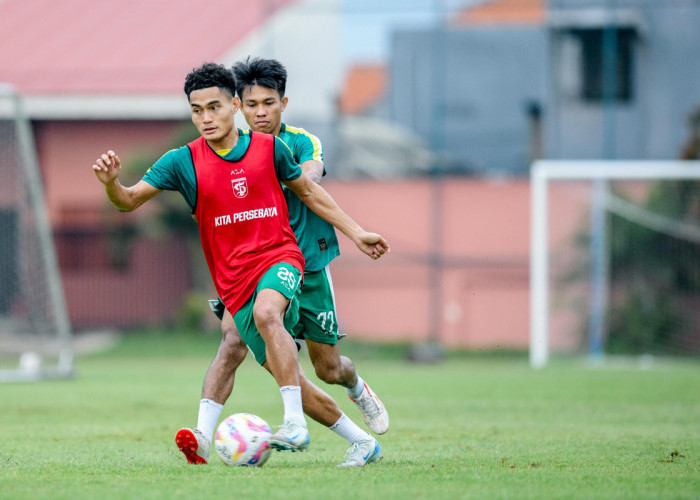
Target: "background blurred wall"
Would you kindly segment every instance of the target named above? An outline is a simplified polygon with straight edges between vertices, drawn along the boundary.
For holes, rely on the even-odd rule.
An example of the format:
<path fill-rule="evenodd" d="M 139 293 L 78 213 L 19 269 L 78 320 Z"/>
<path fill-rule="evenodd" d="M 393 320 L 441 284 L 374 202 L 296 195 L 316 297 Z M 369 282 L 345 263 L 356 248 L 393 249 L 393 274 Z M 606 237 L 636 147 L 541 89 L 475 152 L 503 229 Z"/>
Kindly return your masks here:
<path fill-rule="evenodd" d="M 552 0 L 550 4 L 550 48 L 548 70 L 551 90 L 548 94 L 545 109 L 548 158 L 622 158 L 654 159 L 677 158 L 687 135 L 688 116 L 700 105 L 700 86 L 691 83 L 700 81 L 700 66 L 695 63 L 700 42 L 700 4 L 688 2 L 649 2 L 638 0 L 616 2 L 618 10 L 607 12 L 605 4 L 595 0 L 562 1 Z M 606 97 L 599 94 L 606 82 L 604 78 L 606 41 L 604 31 L 610 26 L 615 26 L 617 34 L 615 72 L 609 72 L 619 93 Z"/>
<path fill-rule="evenodd" d="M 439 183 L 426 180 L 377 182 L 371 181 L 329 182 L 324 185 L 340 205 L 367 229 L 381 232 L 392 245 L 392 253 L 376 262 L 368 260 L 344 237 L 340 237 L 342 255 L 331 264 L 341 328 L 355 338 L 384 341 L 399 340 L 427 341 L 436 338 L 446 346 L 476 348 L 527 348 L 529 332 L 529 302 L 530 188 L 527 180 L 501 182 L 448 177 Z M 550 236 L 553 246 L 569 243 L 579 223 L 587 220 L 576 201 L 553 188 L 550 197 L 559 209 L 551 221 Z M 575 317 L 559 315 L 553 319 L 552 342 L 555 347 L 569 347 L 576 338 L 572 331 L 579 326 Z M 432 311 L 436 283 L 431 281 L 431 276 L 437 276 L 438 312 Z"/>
<path fill-rule="evenodd" d="M 532 142 L 531 107 L 542 109 L 546 100 L 547 66 L 547 33 L 543 26 L 493 27 L 480 26 L 459 30 L 398 31 L 393 37 L 391 65 L 391 118 L 411 129 L 428 142 L 435 150 L 442 151 L 453 169 L 480 174 L 521 174 L 527 170 L 536 151 Z"/>

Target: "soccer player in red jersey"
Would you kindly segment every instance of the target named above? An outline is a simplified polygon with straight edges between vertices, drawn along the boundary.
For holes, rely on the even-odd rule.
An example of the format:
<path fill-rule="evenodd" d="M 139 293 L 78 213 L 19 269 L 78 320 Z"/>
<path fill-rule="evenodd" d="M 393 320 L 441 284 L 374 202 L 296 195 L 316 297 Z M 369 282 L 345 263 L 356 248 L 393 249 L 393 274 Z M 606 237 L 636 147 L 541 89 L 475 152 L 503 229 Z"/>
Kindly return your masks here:
<path fill-rule="evenodd" d="M 266 134 L 246 133 L 235 127 L 234 116 L 240 107 L 240 101 L 235 96 L 235 80 L 231 71 L 219 64 L 207 63 L 187 74 L 184 87 L 191 109 L 191 118 L 201 137 L 185 146 L 167 153 L 133 186 L 125 187 L 118 181 L 122 163 L 115 152 L 110 150 L 100 156 L 92 167 L 98 180 L 103 183 L 108 198 L 119 211 L 133 211 L 165 190 L 178 190 L 186 200 L 198 222 L 202 246 L 217 292 L 233 316 L 241 336 L 254 353 L 257 361 L 271 372 L 280 388 L 284 406 L 284 425 L 271 437 L 271 446 L 276 449 L 303 450 L 309 446 L 309 436 L 303 410 L 323 412 L 323 403 L 302 405 L 302 385 L 308 383 L 300 372 L 295 343 L 289 333 L 298 320 L 298 304 L 304 261 L 289 224 L 287 209 L 280 182 L 289 188 L 310 208 L 346 235 L 369 257 L 376 260 L 391 249 L 380 235 L 366 231 L 340 209 L 324 189 L 304 176 L 289 149 L 279 138 Z M 207 463 L 210 444 L 188 429 L 183 429 L 175 439 L 190 463 Z M 323 392 L 308 390 L 311 399 Z"/>
<path fill-rule="evenodd" d="M 379 398 L 359 375 L 352 360 L 340 354 L 339 339 L 344 336 L 339 330 L 334 294 L 329 264 L 340 252 L 336 233 L 332 225 L 316 215 L 290 190 L 283 189 L 287 204 L 291 226 L 305 260 L 303 285 L 299 299 L 300 320 L 292 331 L 296 339 L 304 339 L 317 376 L 326 383 L 342 385 L 350 398 L 362 412 L 366 424 L 375 434 L 384 434 L 390 425 L 388 412 Z M 287 144 L 307 177 L 319 184 L 326 172 L 323 160 L 323 147 L 319 138 L 303 129 L 282 122 L 282 115 L 288 102 L 285 92 L 287 80 L 287 70 L 278 60 L 249 57 L 236 63 L 233 67 L 242 114 L 251 130 L 271 134 L 280 138 Z M 221 412 L 233 389 L 236 369 L 246 357 L 248 349 L 239 334 L 232 316 L 221 300 L 209 300 L 212 309 L 221 321 L 222 339 L 216 356 L 206 374 L 201 393 L 200 412 L 196 428 L 207 435 L 213 432 Z M 343 465 L 362 466 L 373 461 L 372 451 L 380 448 L 376 439 L 355 424 L 350 417 L 337 408 L 335 412 L 336 420 L 329 428 L 349 442 L 350 446 Z"/>

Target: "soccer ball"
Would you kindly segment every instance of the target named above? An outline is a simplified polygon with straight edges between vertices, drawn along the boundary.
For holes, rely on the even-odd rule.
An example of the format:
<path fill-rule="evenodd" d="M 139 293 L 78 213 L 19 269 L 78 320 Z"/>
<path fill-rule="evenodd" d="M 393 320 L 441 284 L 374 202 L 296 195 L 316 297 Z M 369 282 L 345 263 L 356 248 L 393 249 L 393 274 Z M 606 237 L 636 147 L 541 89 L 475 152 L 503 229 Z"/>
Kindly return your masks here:
<path fill-rule="evenodd" d="M 265 420 L 255 415 L 247 413 L 237 413 L 228 417 L 220 423 L 215 435 L 215 448 L 225 465 L 254 466 L 262 466 L 270 456 L 271 450 L 269 443 L 271 432 L 270 427 Z"/>

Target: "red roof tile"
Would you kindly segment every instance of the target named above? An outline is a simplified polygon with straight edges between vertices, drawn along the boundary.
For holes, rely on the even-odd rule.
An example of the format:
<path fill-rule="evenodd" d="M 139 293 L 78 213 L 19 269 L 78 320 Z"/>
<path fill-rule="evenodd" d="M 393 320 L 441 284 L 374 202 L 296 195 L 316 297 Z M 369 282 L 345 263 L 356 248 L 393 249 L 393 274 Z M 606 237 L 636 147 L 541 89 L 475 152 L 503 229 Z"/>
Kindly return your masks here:
<path fill-rule="evenodd" d="M 545 0 L 494 0 L 472 7 L 466 8 L 456 16 L 454 21 L 456 25 L 475 24 L 534 23 L 540 23 L 544 22 L 546 10 Z"/>
<path fill-rule="evenodd" d="M 261 25 L 275 11 L 297 0 L 274 0 L 266 2 L 252 2 L 241 0 L 212 0 L 198 4 L 189 0 L 103 0 L 90 2 L 83 0 L 2 0 L 0 4 L 0 82 L 10 82 L 25 94 L 102 94 L 169 93 L 180 92 L 184 76 L 194 67 L 205 61 L 214 61 L 227 53 L 247 35 Z"/>
<path fill-rule="evenodd" d="M 355 114 L 363 112 L 366 108 L 375 103 L 385 95 L 387 80 L 385 67 L 382 65 L 371 65 L 356 65 L 349 70 L 342 88 L 339 100 L 339 108 L 342 113 L 347 114 Z"/>

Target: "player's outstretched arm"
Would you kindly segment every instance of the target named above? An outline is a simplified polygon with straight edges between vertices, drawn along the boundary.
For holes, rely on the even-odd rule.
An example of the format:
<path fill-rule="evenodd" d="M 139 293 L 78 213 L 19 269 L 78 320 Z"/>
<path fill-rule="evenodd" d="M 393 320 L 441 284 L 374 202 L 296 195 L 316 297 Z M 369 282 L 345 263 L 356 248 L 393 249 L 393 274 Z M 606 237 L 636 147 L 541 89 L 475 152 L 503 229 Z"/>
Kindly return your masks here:
<path fill-rule="evenodd" d="M 315 160 L 308 160 L 300 165 L 304 175 L 317 184 L 321 184 L 321 179 L 322 181 L 324 167 L 322 162 Z"/>
<path fill-rule="evenodd" d="M 343 211 L 323 188 L 309 179 L 305 174 L 292 181 L 284 181 L 285 185 L 291 189 L 310 209 L 333 225 L 355 243 L 361 251 L 376 260 L 386 253 L 390 252 L 390 247 L 384 238 L 379 234 L 366 231 Z"/>
<path fill-rule="evenodd" d="M 161 192 L 161 190 L 154 187 L 148 183 L 142 180 L 133 186 L 127 188 L 120 183 L 118 178 L 121 171 L 121 161 L 114 151 L 110 150 L 100 156 L 92 166 L 92 168 L 98 180 L 103 183 L 108 198 L 113 205 L 120 211 L 130 211 L 134 210 Z"/>

